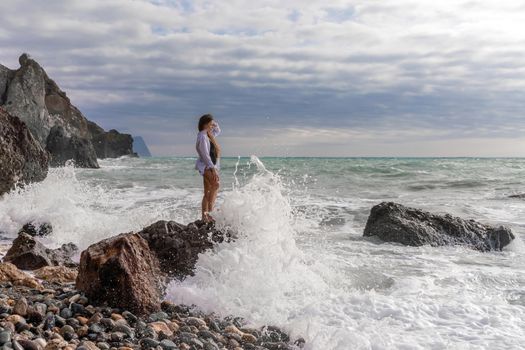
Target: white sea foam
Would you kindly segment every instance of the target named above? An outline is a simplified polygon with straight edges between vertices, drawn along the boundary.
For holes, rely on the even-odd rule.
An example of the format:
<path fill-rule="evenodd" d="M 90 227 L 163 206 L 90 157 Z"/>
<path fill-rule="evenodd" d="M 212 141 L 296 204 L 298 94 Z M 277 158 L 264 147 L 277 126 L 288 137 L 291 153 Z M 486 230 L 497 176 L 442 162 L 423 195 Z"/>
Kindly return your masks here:
<path fill-rule="evenodd" d="M 459 256 L 468 256 L 477 263 L 484 262 L 489 265 L 508 264 L 513 258 L 524 259 L 518 254 L 511 258 L 507 253 L 482 254 L 461 248 L 414 248 L 375 244 L 365 240 L 351 241 L 337 233 L 326 239 L 321 238 L 305 239 L 305 230 L 313 228 L 309 223 L 293 217 L 289 201 L 282 193 L 282 185 L 279 177 L 267 171 L 257 158 L 251 158 L 259 171 L 247 184 L 225 194 L 219 211 L 215 214 L 219 226 L 228 226 L 239 233 L 239 239 L 235 243 L 221 245 L 214 250 L 200 255 L 195 276 L 170 284 L 167 297 L 176 302 L 197 305 L 205 310 L 225 315 L 230 313 L 243 316 L 255 325 L 272 324 L 282 326 L 296 337 L 300 335 L 307 339 L 307 349 L 337 350 L 342 349 L 453 349 L 518 348 L 521 342 L 512 336 L 521 332 L 520 322 L 525 321 L 525 310 L 509 303 L 509 299 L 519 293 L 519 284 L 510 273 L 474 268 L 469 261 L 455 260 Z M 302 243 L 300 247 L 296 240 L 299 235 Z"/>
<path fill-rule="evenodd" d="M 525 322 L 525 252 L 521 238 L 525 225 L 525 201 L 507 199 L 505 194 L 522 192 L 521 168 L 511 165 L 522 161 L 504 160 L 439 160 L 419 161 L 415 165 L 406 160 L 269 160 L 264 163 L 270 169 L 281 169 L 282 178 L 267 170 L 258 159 L 253 158 L 249 166 L 238 160 L 223 160 L 222 184 L 233 184 L 233 189 L 223 187 L 216 215 L 219 225 L 228 226 L 240 233 L 239 239 L 200 256 L 195 276 L 170 286 L 168 296 L 174 300 L 197 305 L 209 311 L 243 316 L 254 325 L 273 324 L 306 338 L 309 350 L 384 349 L 520 349 L 525 341 L 523 326 Z M 72 241 L 83 247 L 102 238 L 141 228 L 159 219 L 170 219 L 185 223 L 198 218 L 201 187 L 200 178 L 193 169 L 193 159 L 104 159 L 101 171 L 67 168 L 53 169 L 45 181 L 5 195 L 0 200 L 0 230 L 13 238 L 23 224 L 29 221 L 51 222 L 54 231 L 48 242 L 56 245 Z M 509 224 L 519 238 L 502 252 L 480 253 L 459 247 L 406 247 L 363 239 L 362 230 L 371 205 L 386 199 L 432 210 L 449 212 L 487 222 Z M 424 179 L 434 186 L 411 190 L 411 186 L 422 183 L 414 169 L 430 172 Z M 392 177 L 388 170 L 392 162 L 399 169 L 409 166 L 403 178 Z M 476 180 L 480 187 L 454 187 L 445 184 Z M 237 163 L 239 179 L 231 177 Z"/>
<path fill-rule="evenodd" d="M 8 193 L 0 201 L 0 231 L 13 238 L 23 225 L 28 222 L 42 223 L 49 222 L 53 227 L 53 234 L 45 243 L 55 246 L 69 242 L 73 242 L 83 248 L 92 243 L 119 233 L 140 229 L 158 220 L 169 218 L 181 220 L 184 218 L 184 208 L 177 209 L 187 203 L 182 198 L 194 198 L 187 190 L 170 188 L 164 189 L 149 188 L 139 185 L 109 187 L 96 184 L 89 180 L 78 180 L 79 172 L 92 171 L 76 169 L 71 166 L 51 168 L 47 177 L 43 182 L 31 184 Z M 109 166 L 102 169 L 107 171 L 114 168 Z M 116 160 L 121 163 L 124 158 Z M 180 202 L 174 202 L 179 197 Z"/>

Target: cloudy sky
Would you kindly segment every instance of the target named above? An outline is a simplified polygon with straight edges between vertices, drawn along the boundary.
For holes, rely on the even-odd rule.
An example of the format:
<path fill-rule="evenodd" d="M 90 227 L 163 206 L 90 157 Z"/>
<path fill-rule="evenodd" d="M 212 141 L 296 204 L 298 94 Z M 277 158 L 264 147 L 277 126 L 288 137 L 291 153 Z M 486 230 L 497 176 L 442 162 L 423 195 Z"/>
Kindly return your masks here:
<path fill-rule="evenodd" d="M 194 153 L 194 141 L 198 116 L 211 111 L 220 122 L 223 129 L 221 140 L 226 155 L 334 156 L 525 156 L 525 1 L 373 0 L 344 1 L 304 0 L 277 1 L 139 0 L 2 0 L 0 4 L 0 63 L 17 69 L 19 54 L 27 52 L 40 63 L 68 94 L 85 115 L 107 129 L 112 128 L 144 137 L 155 155 L 190 155 Z"/>

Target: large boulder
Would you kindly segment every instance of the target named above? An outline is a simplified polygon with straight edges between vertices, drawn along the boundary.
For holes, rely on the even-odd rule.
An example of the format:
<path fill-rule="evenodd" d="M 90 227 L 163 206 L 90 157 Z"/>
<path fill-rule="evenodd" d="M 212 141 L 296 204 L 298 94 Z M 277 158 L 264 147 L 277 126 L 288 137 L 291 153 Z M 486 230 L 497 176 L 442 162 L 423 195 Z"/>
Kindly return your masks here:
<path fill-rule="evenodd" d="M 89 122 L 89 129 L 91 133 L 92 141 L 98 158 L 102 159 L 109 158 L 117 158 L 123 156 L 138 156 L 133 151 L 133 140 L 132 135 L 120 133 L 117 130 L 113 129 L 107 132 L 93 122 Z"/>
<path fill-rule="evenodd" d="M 97 156 L 92 144 L 89 140 L 81 138 L 74 134 L 68 135 L 62 126 L 55 125 L 51 130 L 48 136 L 47 141 L 46 148 L 50 154 L 50 165 L 56 167 L 65 165 L 67 161 L 72 160 L 74 161 L 75 166 L 86 168 L 99 168 L 97 160 Z"/>
<path fill-rule="evenodd" d="M 161 270 L 169 276 L 181 279 L 189 275 L 193 275 L 195 265 L 198 259 L 198 255 L 208 249 L 212 248 L 214 244 L 232 240 L 233 236 L 229 231 L 223 232 L 216 229 L 213 223 L 206 223 L 200 220 L 187 225 L 183 225 L 173 221 L 159 221 L 143 229 L 138 234 L 147 241 L 150 248 L 155 254 L 160 263 Z"/>
<path fill-rule="evenodd" d="M 79 249 L 72 243 L 62 245 L 60 248 L 54 249 L 49 249 L 39 242 L 32 236 L 24 232 L 20 232 L 18 236 L 13 242 L 3 259 L 4 262 L 8 262 L 13 264 L 19 268 L 25 270 L 35 270 L 47 266 L 76 266 L 76 264 L 71 258 Z"/>
<path fill-rule="evenodd" d="M 106 239 L 92 245 L 82 252 L 76 286 L 78 290 L 83 291 L 90 300 L 101 303 L 106 303 L 110 306 L 124 308 L 141 315 L 149 314 L 160 310 L 160 306 L 164 281 L 164 277 L 159 268 L 159 262 L 149 248 L 148 244 L 140 235 L 132 233 L 126 233 Z"/>
<path fill-rule="evenodd" d="M 16 183 L 26 183 L 38 181 L 42 181 L 47 175 L 48 163 L 48 155 L 33 137 L 27 127 L 26 124 L 0 107 L 0 195 L 12 189 Z"/>
<path fill-rule="evenodd" d="M 406 207 L 400 204 L 389 202 L 384 202 L 373 207 L 365 227 L 364 236 L 376 236 L 385 242 L 395 242 L 412 246 L 430 245 L 434 246 L 455 245 L 463 245 L 481 251 L 500 250 L 507 245 L 515 238 L 511 230 L 505 227 L 495 227 L 477 222 L 473 220 L 466 220 L 448 215 L 437 215 L 418 209 Z"/>

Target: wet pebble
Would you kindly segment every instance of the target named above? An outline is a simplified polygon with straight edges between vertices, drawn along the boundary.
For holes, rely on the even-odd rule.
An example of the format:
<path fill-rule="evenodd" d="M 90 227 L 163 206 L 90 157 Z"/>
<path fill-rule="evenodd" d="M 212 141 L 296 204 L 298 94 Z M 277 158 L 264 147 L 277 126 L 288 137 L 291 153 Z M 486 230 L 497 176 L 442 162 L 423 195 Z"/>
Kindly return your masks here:
<path fill-rule="evenodd" d="M 28 304 L 27 300 L 25 297 L 22 297 L 14 304 L 13 309 L 13 313 L 24 317 L 27 316 Z"/>
<path fill-rule="evenodd" d="M 162 311 L 140 317 L 126 310 L 90 305 L 88 299 L 73 289 L 72 285 L 46 285 L 47 290 L 43 291 L 26 288 L 5 287 L 0 285 L 0 349 L 39 350 L 131 350 L 148 349 L 163 350 L 167 349 L 194 350 L 230 350 L 234 349 L 251 350 L 292 350 L 287 334 L 274 327 L 256 328 L 243 328 L 244 319 L 236 317 L 220 319 L 187 306 L 168 303 L 162 303 Z M 304 340 L 297 341 L 296 345 L 299 349 L 304 346 Z"/>
<path fill-rule="evenodd" d="M 11 342 L 11 332 L 5 330 L 0 332 L 0 345 L 5 345 L 3 344 L 7 343 Z"/>

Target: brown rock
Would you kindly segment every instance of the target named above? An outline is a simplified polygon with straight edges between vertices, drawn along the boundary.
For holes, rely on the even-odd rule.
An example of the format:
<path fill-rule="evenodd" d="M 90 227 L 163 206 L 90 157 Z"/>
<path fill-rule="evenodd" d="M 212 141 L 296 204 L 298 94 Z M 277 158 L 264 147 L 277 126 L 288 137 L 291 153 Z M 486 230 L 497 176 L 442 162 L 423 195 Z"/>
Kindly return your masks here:
<path fill-rule="evenodd" d="M 63 266 L 46 266 L 34 271 L 35 277 L 50 282 L 57 283 L 61 283 L 74 282 L 78 274 L 77 270 Z"/>
<path fill-rule="evenodd" d="M 41 181 L 47 176 L 48 162 L 48 155 L 39 143 L 36 141 L 24 122 L 18 118 L 7 113 L 4 109 L 0 107 L 0 195 L 14 188 L 17 183 L 27 183 Z"/>
<path fill-rule="evenodd" d="M 83 341 L 79 344 L 82 346 L 83 346 L 89 350 L 99 350 L 99 347 L 96 346 L 96 344 L 90 341 Z"/>
<path fill-rule="evenodd" d="M 0 282 L 10 282 L 14 285 L 20 286 L 24 286 L 28 287 L 42 290 L 43 288 L 41 284 L 37 280 L 26 273 L 20 270 L 14 265 L 10 263 L 0 263 Z"/>
<path fill-rule="evenodd" d="M 15 325 L 19 323 L 26 323 L 26 321 L 23 317 L 19 315 L 14 314 L 12 315 L 8 315 L 10 316 L 6 317 L 6 321 L 7 321 Z"/>
<path fill-rule="evenodd" d="M 24 350 L 43 350 L 43 348 L 39 343 L 26 339 L 20 339 L 19 337 L 18 341 L 19 345 L 23 347 Z"/>
<path fill-rule="evenodd" d="M 226 333 L 232 333 L 237 334 L 241 336 L 245 335 L 244 334 L 243 332 L 238 329 L 238 328 L 233 325 L 230 325 L 226 327 L 225 330 Z"/>
<path fill-rule="evenodd" d="M 4 262 L 9 262 L 24 270 L 34 270 L 46 266 L 58 266 L 60 265 L 73 266 L 76 264 L 71 260 L 71 256 L 79 249 L 72 243 L 62 245 L 62 247 L 55 249 L 48 249 L 41 243 L 32 236 L 24 232 L 20 232 L 10 248 L 7 252 L 3 259 Z"/>
<path fill-rule="evenodd" d="M 24 317 L 27 316 L 28 308 L 28 303 L 25 297 L 20 297 L 16 302 L 13 307 L 13 313 Z"/>
<path fill-rule="evenodd" d="M 97 312 L 89 319 L 88 324 L 98 323 L 103 317 L 103 315 L 101 313 Z"/>
<path fill-rule="evenodd" d="M 242 338 L 243 341 L 249 343 L 254 343 L 258 340 L 257 339 L 254 335 L 248 333 L 244 333 L 241 338 Z"/>
<path fill-rule="evenodd" d="M 48 312 L 52 312 L 52 313 L 56 314 L 60 312 L 60 308 L 54 305 L 50 305 L 47 310 Z"/>
<path fill-rule="evenodd" d="M 122 320 L 123 318 L 123 316 L 119 314 L 113 313 L 111 315 L 111 319 L 115 320 L 113 321 Z"/>
<path fill-rule="evenodd" d="M 180 327 L 177 323 L 172 321 L 173 322 L 169 322 L 168 325 L 169 329 L 174 333 L 177 333 L 178 332 Z"/>
<path fill-rule="evenodd" d="M 76 317 L 78 321 L 79 321 L 81 325 L 85 325 L 88 324 L 89 320 L 87 318 L 80 316 L 78 316 Z"/>
<path fill-rule="evenodd" d="M 76 330 L 77 335 L 81 338 L 85 336 L 87 336 L 89 329 L 90 328 L 86 325 L 84 325 L 80 327 Z"/>
<path fill-rule="evenodd" d="M 53 339 L 49 340 L 44 350 L 61 350 L 65 348 L 68 344 L 67 342 L 62 339 L 54 338 L 56 339 Z"/>
<path fill-rule="evenodd" d="M 146 314 L 160 310 L 161 294 L 164 278 L 160 271 L 158 260 L 151 252 L 146 241 L 137 234 L 131 233 L 125 233 L 99 242 L 92 245 L 82 252 L 78 275 L 76 281 L 76 288 L 84 292 L 89 299 L 98 302 L 106 303 L 110 306 L 124 308 L 140 315 Z"/>
<path fill-rule="evenodd" d="M 166 323 L 159 321 L 157 322 L 153 322 L 149 324 L 157 334 L 164 333 L 165 336 L 171 337 L 173 334 L 173 332 Z"/>

